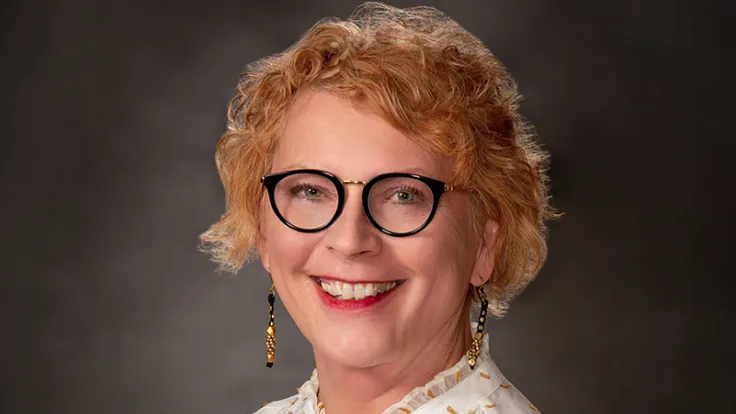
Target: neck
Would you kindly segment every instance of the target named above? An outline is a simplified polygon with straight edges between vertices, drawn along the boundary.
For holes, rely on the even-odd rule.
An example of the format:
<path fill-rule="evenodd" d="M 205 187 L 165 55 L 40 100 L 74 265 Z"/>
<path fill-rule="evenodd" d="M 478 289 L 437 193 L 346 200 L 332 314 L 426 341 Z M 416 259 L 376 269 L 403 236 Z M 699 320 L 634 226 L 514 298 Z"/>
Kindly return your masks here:
<path fill-rule="evenodd" d="M 408 355 L 401 355 L 402 363 L 394 363 L 365 368 L 355 368 L 332 362 L 315 352 L 315 360 L 319 378 L 319 398 L 327 413 L 340 413 L 371 414 L 382 413 L 385 409 L 398 402 L 416 387 L 422 386 L 433 379 L 438 373 L 455 365 L 463 356 L 472 340 L 468 318 L 465 317 L 439 331 L 432 341 Z"/>

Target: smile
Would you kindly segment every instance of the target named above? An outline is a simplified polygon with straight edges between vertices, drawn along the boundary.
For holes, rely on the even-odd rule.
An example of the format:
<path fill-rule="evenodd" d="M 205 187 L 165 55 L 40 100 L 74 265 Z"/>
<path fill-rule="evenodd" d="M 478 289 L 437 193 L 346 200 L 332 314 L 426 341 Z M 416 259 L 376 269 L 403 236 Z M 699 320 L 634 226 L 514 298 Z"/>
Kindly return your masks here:
<path fill-rule="evenodd" d="M 320 288 L 326 293 L 338 300 L 342 300 L 346 301 L 350 300 L 357 301 L 367 298 L 371 298 L 388 292 L 396 288 L 403 281 L 395 281 L 380 283 L 351 283 L 334 280 L 320 279 L 317 281 Z"/>

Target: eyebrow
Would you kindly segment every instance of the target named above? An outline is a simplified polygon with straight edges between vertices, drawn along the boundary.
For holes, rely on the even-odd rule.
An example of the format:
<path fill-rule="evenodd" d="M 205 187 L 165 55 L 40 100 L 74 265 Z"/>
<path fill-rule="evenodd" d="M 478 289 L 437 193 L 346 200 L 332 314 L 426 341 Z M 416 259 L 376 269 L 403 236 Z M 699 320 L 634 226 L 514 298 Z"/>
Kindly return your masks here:
<path fill-rule="evenodd" d="M 420 167 L 410 167 L 412 168 L 407 168 L 391 170 L 390 169 L 380 170 L 376 173 L 372 175 L 369 179 L 376 176 L 386 173 L 391 173 L 396 172 L 403 173 L 416 174 L 426 176 L 435 176 L 433 174 Z M 345 179 L 340 175 L 336 174 L 328 168 L 324 168 L 311 166 L 307 166 L 303 164 L 290 164 L 290 165 L 281 170 L 281 172 L 286 171 L 301 169 L 313 169 L 326 171 L 331 173 L 339 177 Z"/>

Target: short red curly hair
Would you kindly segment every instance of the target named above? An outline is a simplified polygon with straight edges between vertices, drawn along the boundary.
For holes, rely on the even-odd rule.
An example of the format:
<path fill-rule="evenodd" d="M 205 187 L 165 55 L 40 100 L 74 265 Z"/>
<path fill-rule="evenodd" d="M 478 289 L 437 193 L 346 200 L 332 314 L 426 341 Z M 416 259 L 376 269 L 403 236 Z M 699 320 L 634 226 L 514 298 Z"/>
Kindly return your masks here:
<path fill-rule="evenodd" d="M 535 277 L 546 257 L 546 220 L 555 216 L 548 199 L 547 155 L 535 142 L 531 129 L 518 112 L 520 96 L 513 80 L 499 61 L 482 42 L 444 14 L 430 7 L 399 9 L 378 3 L 366 3 L 358 8 L 348 20 L 325 19 L 312 26 L 300 40 L 284 52 L 252 63 L 241 76 L 228 110 L 228 126 L 216 149 L 216 164 L 226 192 L 226 212 L 201 238 L 204 250 L 210 253 L 223 270 L 237 272 L 249 258 L 254 257 L 258 230 L 259 207 L 264 193 L 260 178 L 270 171 L 272 156 L 288 110 L 298 95 L 306 90 L 323 90 L 376 108 L 386 121 L 416 142 L 436 154 L 454 161 L 455 168 L 449 184 L 471 190 L 475 227 L 479 233 L 487 217 L 498 221 L 500 235 L 497 247 L 495 268 L 486 288 L 492 314 L 501 318 L 512 299 Z"/>

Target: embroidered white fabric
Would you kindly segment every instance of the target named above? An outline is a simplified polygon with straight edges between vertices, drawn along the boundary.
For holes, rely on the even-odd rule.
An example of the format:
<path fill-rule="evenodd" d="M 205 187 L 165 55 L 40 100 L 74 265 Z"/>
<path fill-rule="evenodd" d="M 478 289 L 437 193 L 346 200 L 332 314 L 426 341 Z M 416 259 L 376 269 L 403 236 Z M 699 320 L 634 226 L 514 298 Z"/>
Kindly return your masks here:
<path fill-rule="evenodd" d="M 399 402 L 386 409 L 382 414 L 404 414 L 408 413 L 427 414 L 439 413 L 464 414 L 500 413 L 505 414 L 530 413 L 538 414 L 539 410 L 528 401 L 501 373 L 489 355 L 488 335 L 484 334 L 482 350 L 475 369 L 471 369 L 465 356 L 454 366 L 436 375 L 433 380 L 423 386 L 415 388 Z M 286 399 L 270 403 L 261 408 L 256 414 L 325 414 L 323 409 L 318 408 L 317 392 L 320 386 L 316 369 L 311 378 L 300 387 L 298 394 Z"/>

